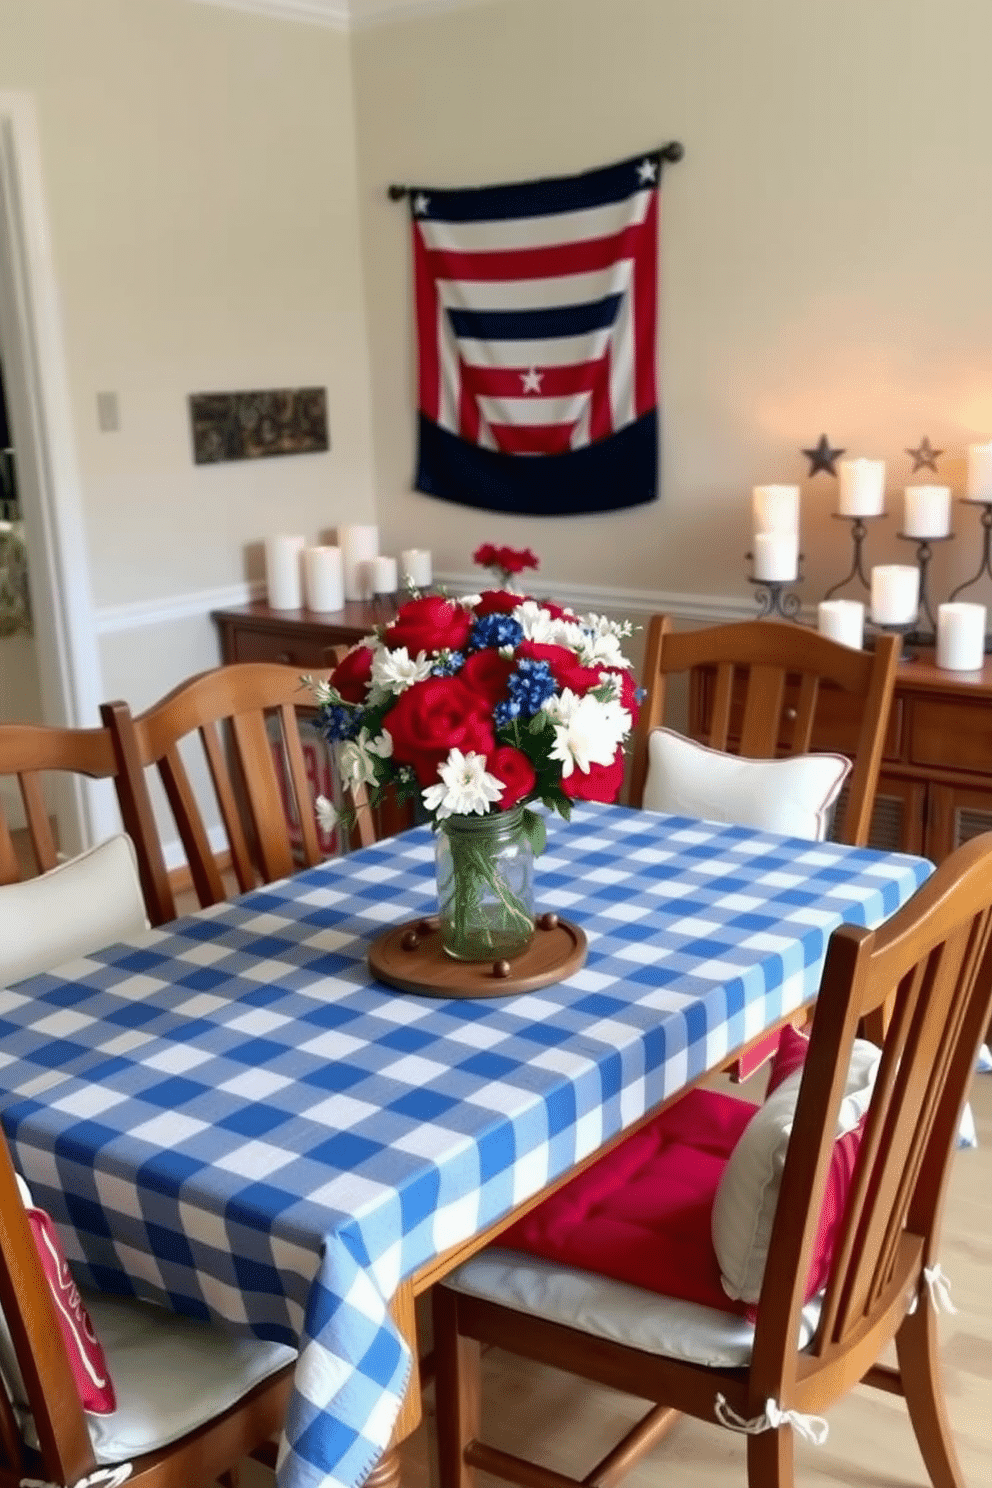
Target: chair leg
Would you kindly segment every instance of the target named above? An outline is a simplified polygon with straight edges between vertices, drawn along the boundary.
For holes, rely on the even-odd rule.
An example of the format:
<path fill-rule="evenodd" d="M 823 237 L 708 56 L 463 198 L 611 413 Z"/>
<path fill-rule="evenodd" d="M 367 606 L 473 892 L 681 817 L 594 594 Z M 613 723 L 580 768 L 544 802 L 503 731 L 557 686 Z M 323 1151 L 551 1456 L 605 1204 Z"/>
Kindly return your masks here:
<path fill-rule="evenodd" d="M 439 1480 L 440 1488 L 475 1488 L 475 1471 L 465 1460 L 466 1447 L 479 1437 L 481 1429 L 481 1347 L 477 1341 L 460 1335 L 458 1331 L 458 1302 L 455 1294 L 442 1286 L 435 1286 L 432 1295 L 434 1324 L 435 1384 Z"/>
<path fill-rule="evenodd" d="M 926 1296 L 921 1296 L 917 1308 L 905 1318 L 896 1337 L 897 1357 L 903 1390 L 914 1431 L 933 1488 L 965 1488 L 965 1482 L 957 1456 L 947 1415 L 940 1374 L 938 1332 L 935 1311 Z"/>
<path fill-rule="evenodd" d="M 794 1431 L 789 1425 L 775 1429 L 767 1430 L 747 1437 L 747 1474 L 748 1488 L 794 1488 Z"/>

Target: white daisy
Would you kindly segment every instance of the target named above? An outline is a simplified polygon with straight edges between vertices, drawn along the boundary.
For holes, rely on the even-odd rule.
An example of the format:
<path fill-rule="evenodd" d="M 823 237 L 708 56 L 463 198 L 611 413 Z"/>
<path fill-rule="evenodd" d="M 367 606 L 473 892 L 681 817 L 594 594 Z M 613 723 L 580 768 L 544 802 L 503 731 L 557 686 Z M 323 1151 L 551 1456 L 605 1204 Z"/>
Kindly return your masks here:
<path fill-rule="evenodd" d="M 385 731 L 373 739 L 363 727 L 356 740 L 348 741 L 341 745 L 338 758 L 339 773 L 344 783 L 352 785 L 374 785 L 378 780 L 376 760 L 389 758 L 394 750 L 391 736 Z"/>
<path fill-rule="evenodd" d="M 466 754 L 453 747 L 444 763 L 437 768 L 441 783 L 425 788 L 422 793 L 425 806 L 440 819 L 454 815 L 487 814 L 491 803 L 499 800 L 505 789 L 504 783 L 486 771 L 486 756 L 473 752 Z"/>
<path fill-rule="evenodd" d="M 371 677 L 373 688 L 380 692 L 398 695 L 416 683 L 427 679 L 431 674 L 433 662 L 421 650 L 415 659 L 410 658 L 406 647 L 393 650 L 381 648 L 373 658 Z"/>
<path fill-rule="evenodd" d="M 563 777 L 568 778 L 576 767 L 583 773 L 588 773 L 591 764 L 608 765 L 612 763 L 618 747 L 629 731 L 631 724 L 631 715 L 615 701 L 601 702 L 591 694 L 579 696 L 566 687 L 559 696 L 550 698 L 543 706 L 554 723 L 555 741 L 550 750 L 551 757 L 561 762 Z"/>
<path fill-rule="evenodd" d="M 580 631 L 576 649 L 583 664 L 592 667 L 600 665 L 630 669 L 630 664 L 623 655 L 620 646 L 620 640 L 633 632 L 629 622 L 615 623 L 604 616 L 591 613 L 585 617 Z"/>
<path fill-rule="evenodd" d="M 526 640 L 539 644 L 557 644 L 557 635 L 561 623 L 553 617 L 550 612 L 533 600 L 526 600 L 514 608 L 512 616 L 521 626 Z"/>

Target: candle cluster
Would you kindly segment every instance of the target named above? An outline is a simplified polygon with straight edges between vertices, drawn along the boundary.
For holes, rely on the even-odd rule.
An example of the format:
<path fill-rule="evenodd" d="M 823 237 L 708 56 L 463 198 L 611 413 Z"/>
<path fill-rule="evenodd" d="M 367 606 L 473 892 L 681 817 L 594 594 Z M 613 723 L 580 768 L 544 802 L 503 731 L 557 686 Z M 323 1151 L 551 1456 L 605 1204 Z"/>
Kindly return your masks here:
<path fill-rule="evenodd" d="M 373 525 L 347 525 L 337 528 L 338 545 L 307 545 L 304 536 L 282 534 L 267 538 L 265 545 L 268 604 L 274 609 L 297 610 L 305 606 L 316 613 L 341 612 L 346 601 L 361 601 L 397 593 L 401 576 L 404 584 L 423 589 L 432 583 L 432 559 L 429 550 L 411 549 L 402 551 L 400 561 L 380 554 L 378 528 Z"/>
<path fill-rule="evenodd" d="M 926 570 L 931 556 L 927 544 L 951 537 L 952 492 L 950 486 L 935 484 L 908 485 L 903 488 L 903 521 L 899 536 L 918 543 L 916 565 L 887 564 L 871 568 L 870 583 L 861 566 L 861 549 L 866 530 L 861 520 L 885 516 L 885 461 L 857 458 L 838 461 L 838 516 L 852 519 L 855 557 L 849 580 L 857 576 L 869 591 L 868 614 L 875 627 L 914 633 L 922 615 L 934 633 L 938 667 L 972 670 L 984 664 L 986 609 L 983 605 L 952 603 L 940 605 L 936 625 L 926 592 Z M 799 573 L 799 487 L 773 485 L 753 487 L 753 581 L 772 586 L 773 608 L 779 608 L 778 586 L 795 582 Z M 867 605 L 861 601 L 828 598 L 818 605 L 817 625 L 821 633 L 854 648 L 862 647 Z M 992 441 L 968 447 L 966 501 L 992 507 Z M 986 537 L 985 569 L 989 572 L 989 545 Z"/>

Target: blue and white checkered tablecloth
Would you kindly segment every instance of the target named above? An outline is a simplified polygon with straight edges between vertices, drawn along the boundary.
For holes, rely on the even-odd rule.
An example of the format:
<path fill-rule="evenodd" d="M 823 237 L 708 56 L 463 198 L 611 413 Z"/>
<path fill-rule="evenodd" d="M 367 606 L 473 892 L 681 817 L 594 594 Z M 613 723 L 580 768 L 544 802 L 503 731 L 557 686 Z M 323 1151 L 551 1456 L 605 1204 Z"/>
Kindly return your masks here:
<path fill-rule="evenodd" d="M 382 928 L 434 908 L 433 840 L 425 827 L 183 920 L 0 993 L 0 1104 L 18 1165 L 60 1226 L 79 1280 L 107 1291 L 129 1290 L 183 1312 L 216 1319 L 301 1348 L 278 1474 L 285 1488 L 355 1488 L 387 1444 L 409 1373 L 409 1355 L 386 1310 L 398 1283 L 448 1247 L 480 1231 L 780 1016 L 815 995 L 827 938 L 840 922 L 877 924 L 906 900 L 932 869 L 925 860 L 608 807 L 581 805 L 569 826 L 555 819 L 536 871 L 539 905 L 580 921 L 589 940 L 587 964 L 568 980 L 528 995 L 486 1001 L 438 1001 L 395 992 L 372 981 L 365 962 L 369 940 Z"/>

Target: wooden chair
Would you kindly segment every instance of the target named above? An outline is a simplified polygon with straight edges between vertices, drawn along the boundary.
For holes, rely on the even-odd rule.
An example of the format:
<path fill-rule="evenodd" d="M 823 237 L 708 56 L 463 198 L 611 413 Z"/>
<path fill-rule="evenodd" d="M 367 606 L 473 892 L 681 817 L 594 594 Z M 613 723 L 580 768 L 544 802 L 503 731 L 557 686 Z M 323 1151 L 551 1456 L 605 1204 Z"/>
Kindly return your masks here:
<path fill-rule="evenodd" d="M 873 653 L 855 650 L 795 624 L 756 620 L 675 633 L 668 616 L 654 615 L 649 623 L 643 677 L 647 694 L 635 732 L 630 771 L 630 803 L 641 806 L 648 769 L 648 736 L 664 722 L 668 677 L 709 667 L 715 673 L 707 727 L 700 740 L 713 748 L 755 758 L 808 753 L 828 690 L 840 690 L 845 717 L 855 720 L 855 747 L 839 749 L 854 760 L 843 808 L 834 828 L 837 840 L 857 846 L 867 842 L 894 689 L 901 640 L 894 636 L 878 636 Z"/>
<path fill-rule="evenodd" d="M 30 847 L 35 872 L 44 873 L 56 867 L 59 857 L 44 788 L 45 775 L 76 774 L 98 779 L 116 776 L 117 766 L 110 733 L 106 728 L 76 729 L 34 724 L 0 724 L 0 777 L 16 778 L 27 824 L 26 845 Z M 21 865 L 12 840 L 11 829 L 0 801 L 0 884 L 16 883 L 22 876 Z"/>
<path fill-rule="evenodd" d="M 491 1447 L 480 1440 L 479 1346 L 490 1344 L 655 1403 L 646 1418 L 582 1481 L 589 1485 L 611 1485 L 684 1413 L 712 1423 L 747 1423 L 747 1479 L 752 1488 L 785 1488 L 793 1482 L 793 1419 L 776 1412 L 819 1415 L 860 1382 L 903 1395 L 933 1488 L 964 1488 L 942 1396 L 933 1286 L 939 1278 L 941 1215 L 957 1127 L 992 998 L 992 833 L 959 848 L 899 913 L 875 931 L 843 926 L 831 938 L 774 1217 L 752 1344 L 738 1368 L 712 1368 L 616 1341 L 624 1333 L 586 1332 L 581 1322 L 526 1315 L 470 1280 L 471 1261 L 434 1291 L 440 1488 L 469 1488 L 478 1469 L 532 1488 L 567 1488 L 574 1480 Z M 801 1307 L 856 1029 L 891 996 L 894 1006 L 813 1334 L 806 1347 L 798 1349 Z M 662 1300 L 650 1291 L 636 1291 L 630 1311 L 645 1315 Z M 505 1249 L 495 1256 L 508 1270 L 531 1258 Z M 890 1342 L 895 1344 L 897 1366 L 878 1363 Z"/>
<path fill-rule="evenodd" d="M 291 1389 L 296 1355 L 285 1346 L 230 1339 L 210 1324 L 184 1319 L 129 1299 L 86 1294 L 85 1303 L 115 1384 L 117 1411 L 106 1417 L 85 1414 L 53 1302 L 4 1137 L 0 1134 L 0 1301 L 12 1346 L 2 1347 L 4 1383 L 0 1384 L 0 1488 L 17 1488 L 26 1480 L 73 1485 L 98 1472 L 94 1481 L 111 1485 L 125 1480 L 139 1488 L 203 1488 L 219 1477 L 233 1488 L 237 1464 L 249 1454 L 274 1467 L 275 1443 L 270 1439 L 281 1429 Z M 175 1439 L 169 1427 L 188 1425 Z"/>
<path fill-rule="evenodd" d="M 100 714 L 112 737 L 117 769 L 116 784 L 124 826 L 135 842 L 144 893 L 153 925 L 176 918 L 176 904 L 145 772 L 156 767 L 186 854 L 190 876 L 201 907 L 217 903 L 229 897 L 221 867 L 207 830 L 212 814 L 220 817 L 229 847 L 231 867 L 241 893 L 322 861 L 299 727 L 298 710 L 313 704 L 297 668 L 275 663 L 241 663 L 218 667 L 187 680 L 137 717 L 123 701 L 103 704 Z M 197 738 L 202 749 L 199 798 L 182 752 L 195 752 Z M 363 842 L 374 840 L 367 813 L 358 813 Z M 275 750 L 282 747 L 282 781 L 276 763 Z M 290 827 L 287 810 L 296 818 L 296 834 Z M 330 673 L 313 673 L 320 680 Z"/>

